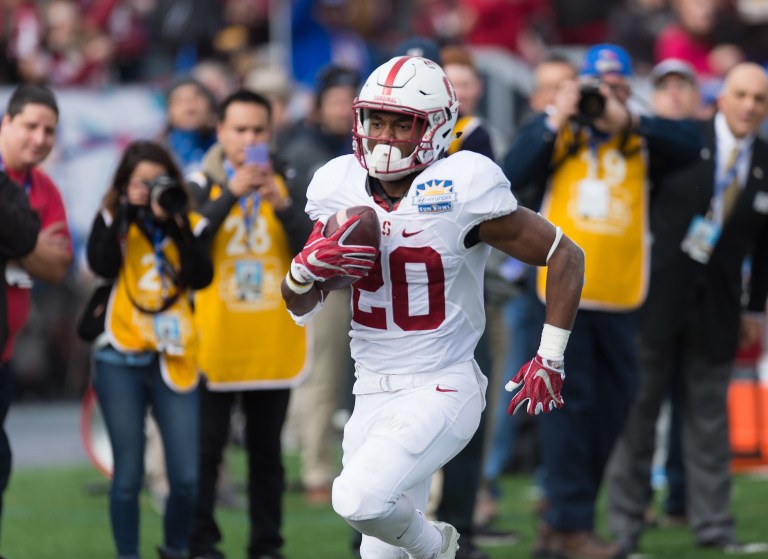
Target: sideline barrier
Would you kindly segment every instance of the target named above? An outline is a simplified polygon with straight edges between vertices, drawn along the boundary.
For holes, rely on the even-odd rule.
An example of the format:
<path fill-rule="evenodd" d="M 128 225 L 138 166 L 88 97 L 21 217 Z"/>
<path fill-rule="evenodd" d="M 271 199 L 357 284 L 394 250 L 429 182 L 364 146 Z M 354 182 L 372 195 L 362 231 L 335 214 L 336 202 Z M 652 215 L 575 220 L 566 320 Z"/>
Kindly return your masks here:
<path fill-rule="evenodd" d="M 733 471 L 742 472 L 768 468 L 768 355 L 760 359 L 762 348 L 759 343 L 753 347 L 739 353 L 728 391 L 728 414 L 731 450 L 733 455 L 732 464 Z"/>

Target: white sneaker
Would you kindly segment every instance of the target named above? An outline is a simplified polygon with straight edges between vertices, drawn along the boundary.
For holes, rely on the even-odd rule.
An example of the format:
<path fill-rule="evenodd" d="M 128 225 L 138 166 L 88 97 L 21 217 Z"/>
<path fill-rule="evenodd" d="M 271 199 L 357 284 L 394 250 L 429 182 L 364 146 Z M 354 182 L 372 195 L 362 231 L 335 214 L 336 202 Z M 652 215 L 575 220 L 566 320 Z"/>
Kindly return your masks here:
<path fill-rule="evenodd" d="M 456 553 L 459 548 L 458 541 L 460 535 L 456 529 L 451 525 L 447 523 L 437 521 L 433 521 L 430 523 L 440 530 L 442 535 L 442 544 L 440 550 L 434 559 L 455 559 Z"/>

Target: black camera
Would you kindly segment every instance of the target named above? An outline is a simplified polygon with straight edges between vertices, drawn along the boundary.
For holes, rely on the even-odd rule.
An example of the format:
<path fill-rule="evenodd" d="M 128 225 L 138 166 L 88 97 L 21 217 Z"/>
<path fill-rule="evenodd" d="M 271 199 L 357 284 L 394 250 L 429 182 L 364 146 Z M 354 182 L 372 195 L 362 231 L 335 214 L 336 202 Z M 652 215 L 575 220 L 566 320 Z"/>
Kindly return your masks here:
<path fill-rule="evenodd" d="M 606 99 L 600 91 L 600 85 L 601 83 L 599 79 L 592 79 L 581 82 L 579 91 L 580 95 L 577 107 L 577 115 L 580 120 L 589 123 L 602 116 L 606 105 Z"/>
<path fill-rule="evenodd" d="M 150 201 L 157 204 L 161 208 L 169 215 L 175 215 L 184 212 L 187 207 L 188 201 L 188 197 L 184 187 L 173 178 L 168 176 L 160 176 L 148 182 Z"/>

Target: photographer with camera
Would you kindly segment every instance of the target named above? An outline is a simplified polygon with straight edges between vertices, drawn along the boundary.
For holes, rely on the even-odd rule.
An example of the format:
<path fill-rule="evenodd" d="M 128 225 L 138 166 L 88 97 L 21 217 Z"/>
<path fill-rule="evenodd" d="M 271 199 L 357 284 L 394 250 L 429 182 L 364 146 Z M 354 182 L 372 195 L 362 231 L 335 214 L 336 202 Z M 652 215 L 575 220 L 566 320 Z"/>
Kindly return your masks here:
<path fill-rule="evenodd" d="M 588 49 L 577 80 L 563 80 L 547 112 L 532 119 L 517 133 L 503 166 L 514 190 L 534 184 L 544 196 L 541 213 L 584 249 L 586 257 L 585 283 L 580 308 L 565 356 L 569 381 L 562 392 L 566 405 L 557 412 L 537 419 L 542 461 L 545 506 L 533 552 L 538 557 L 608 559 L 623 556 L 619 546 L 601 539 L 595 532 L 595 508 L 605 466 L 632 402 L 637 379 L 634 312 L 645 299 L 649 271 L 648 180 L 649 169 L 678 168 L 697 160 L 704 140 L 695 123 L 640 116 L 628 107 L 632 66 L 628 53 L 618 46 L 603 43 Z M 543 301 L 546 269 L 538 269 L 537 293 Z"/>
<path fill-rule="evenodd" d="M 95 274 L 114 281 L 105 301 L 104 331 L 93 342 L 94 372 L 93 383 L 108 430 L 114 458 L 113 478 L 110 493 L 110 517 L 118 557 L 139 557 L 139 494 L 143 483 L 145 440 L 145 414 L 151 409 L 164 443 L 170 489 L 164 520 L 164 545 L 158 549 L 161 559 L 185 559 L 198 489 L 199 403 L 197 350 L 198 342 L 189 295 L 190 290 L 205 288 L 212 280 L 213 270 L 203 238 L 206 221 L 189 210 L 188 196 L 180 172 L 169 153 L 155 142 L 135 141 L 126 148 L 93 225 L 87 245 L 88 264 Z"/>

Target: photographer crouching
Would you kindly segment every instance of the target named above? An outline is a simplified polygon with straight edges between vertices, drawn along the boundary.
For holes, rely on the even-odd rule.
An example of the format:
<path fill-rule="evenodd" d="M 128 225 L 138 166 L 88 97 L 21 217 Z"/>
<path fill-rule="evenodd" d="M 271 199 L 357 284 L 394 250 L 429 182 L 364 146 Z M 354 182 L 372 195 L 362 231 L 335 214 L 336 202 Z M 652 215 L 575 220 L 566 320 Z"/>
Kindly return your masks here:
<path fill-rule="evenodd" d="M 190 291 L 207 286 L 213 279 L 213 269 L 206 243 L 199 237 L 208 222 L 188 209 L 188 196 L 180 172 L 171 155 L 156 142 L 135 141 L 126 148 L 93 225 L 87 245 L 88 266 L 98 275 L 111 281 L 111 285 L 96 292 L 84 314 L 79 328 L 82 338 L 93 338 L 94 386 L 110 438 L 114 460 L 109 509 L 115 545 L 118 557 L 139 557 L 139 494 L 143 483 L 145 440 L 145 414 L 150 408 L 163 440 L 170 491 L 165 509 L 164 540 L 157 552 L 162 559 L 185 559 L 198 489 L 199 437 L 198 341 L 190 300 Z"/>
<path fill-rule="evenodd" d="M 636 115 L 628 106 L 632 63 L 626 51 L 616 45 L 600 44 L 588 49 L 577 80 L 562 81 L 546 114 L 536 115 L 520 129 L 504 161 L 504 170 L 514 190 L 534 185 L 543 196 L 541 213 L 586 251 L 585 283 L 581 304 L 565 355 L 569 380 L 563 390 L 564 408 L 537 420 L 543 471 L 545 505 L 533 551 L 535 558 L 610 559 L 624 556 L 623 542 L 609 542 L 595 534 L 595 508 L 605 466 L 633 398 L 637 375 L 634 312 L 645 300 L 649 268 L 648 173 L 676 169 L 698 160 L 704 141 L 695 123 Z M 543 301 L 547 268 L 539 268 L 537 280 L 538 295 Z"/>

